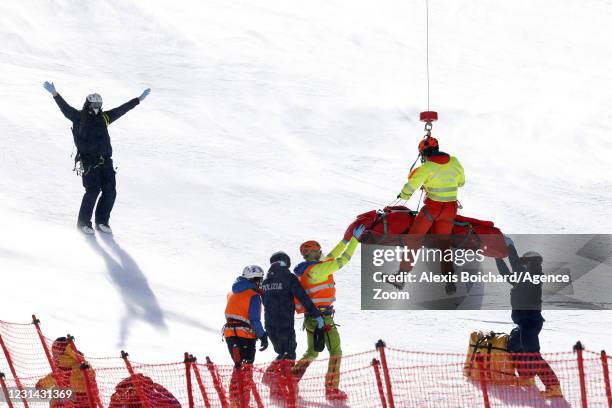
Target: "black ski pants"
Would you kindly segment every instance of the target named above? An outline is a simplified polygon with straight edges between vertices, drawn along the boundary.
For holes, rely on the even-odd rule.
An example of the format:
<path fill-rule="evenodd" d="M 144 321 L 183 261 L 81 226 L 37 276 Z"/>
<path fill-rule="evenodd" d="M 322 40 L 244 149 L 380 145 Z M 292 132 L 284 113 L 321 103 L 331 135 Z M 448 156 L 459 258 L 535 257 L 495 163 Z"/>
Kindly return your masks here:
<path fill-rule="evenodd" d="M 111 158 L 91 162 L 84 160 L 83 163 L 84 171 L 82 176 L 82 180 L 85 191 L 81 204 L 78 219 L 78 226 L 86 225 L 91 226 L 91 218 L 95 208 L 95 224 L 108 224 L 110 216 L 116 197 L 116 185 L 115 172 Z"/>
<path fill-rule="evenodd" d="M 231 357 L 236 366 L 238 364 L 234 360 L 234 356 L 233 351 L 235 346 L 237 347 L 239 354 L 241 363 L 251 364 L 254 362 L 256 350 L 256 339 L 252 339 L 235 336 L 225 337 L 225 340 Z"/>
<path fill-rule="evenodd" d="M 297 345 L 295 331 L 293 326 L 283 327 L 275 327 L 266 325 L 266 332 L 273 346 L 274 350 L 277 354 L 277 360 L 285 359 L 290 360 L 296 360 L 296 351 Z"/>

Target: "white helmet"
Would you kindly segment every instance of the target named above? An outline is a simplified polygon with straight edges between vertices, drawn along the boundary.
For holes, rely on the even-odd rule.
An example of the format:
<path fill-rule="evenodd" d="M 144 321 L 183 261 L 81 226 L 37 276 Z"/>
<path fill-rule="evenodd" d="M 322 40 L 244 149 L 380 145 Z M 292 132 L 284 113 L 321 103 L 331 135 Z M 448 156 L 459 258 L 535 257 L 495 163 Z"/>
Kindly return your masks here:
<path fill-rule="evenodd" d="M 93 94 L 88 95 L 86 99 L 90 110 L 91 110 L 97 115 L 98 113 L 101 109 L 103 101 L 101 96 L 97 93 L 93 93 Z"/>
<path fill-rule="evenodd" d="M 248 279 L 263 278 L 264 274 L 264 272 L 262 268 L 256 265 L 248 265 L 243 269 L 242 276 Z"/>
<path fill-rule="evenodd" d="M 91 94 L 89 94 L 86 99 L 87 99 L 88 102 L 93 103 L 99 103 L 101 106 L 103 102 L 103 101 L 101 96 L 99 94 L 95 93 Z"/>

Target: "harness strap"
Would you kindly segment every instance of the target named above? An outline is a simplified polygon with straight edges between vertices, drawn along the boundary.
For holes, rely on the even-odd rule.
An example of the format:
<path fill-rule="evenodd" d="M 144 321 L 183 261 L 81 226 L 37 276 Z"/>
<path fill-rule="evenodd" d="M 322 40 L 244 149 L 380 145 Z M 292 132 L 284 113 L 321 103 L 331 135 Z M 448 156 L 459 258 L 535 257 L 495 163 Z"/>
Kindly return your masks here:
<path fill-rule="evenodd" d="M 432 216 L 427 207 L 428 206 L 424 206 L 423 209 L 423 211 L 426 217 L 430 222 L 434 222 L 434 220 Z"/>

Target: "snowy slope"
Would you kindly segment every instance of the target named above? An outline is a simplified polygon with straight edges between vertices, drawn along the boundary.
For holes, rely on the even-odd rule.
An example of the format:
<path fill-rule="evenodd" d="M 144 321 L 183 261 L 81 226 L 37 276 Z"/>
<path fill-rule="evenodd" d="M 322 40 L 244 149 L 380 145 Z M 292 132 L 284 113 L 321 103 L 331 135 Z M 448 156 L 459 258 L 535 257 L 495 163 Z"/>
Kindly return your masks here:
<path fill-rule="evenodd" d="M 24 321 L 35 311 L 49 336 L 74 333 L 83 349 L 97 355 L 114 355 L 123 347 L 139 360 L 175 360 L 184 350 L 225 359 L 225 346 L 220 340 L 225 294 L 245 263 L 266 265 L 270 253 L 283 249 L 297 259 L 299 242 L 317 238 L 328 248 L 335 244 L 354 215 L 391 202 L 403 183 L 423 130 L 416 114 L 426 108 L 424 2 L 260 1 L 197 1 L 181 2 L 112 0 L 91 2 L 67 0 L 48 2 L 0 2 L 0 144 L 0 264 L 3 277 L 0 302 L 1 320 Z M 511 2 L 431 0 L 431 107 L 441 113 L 434 133 L 448 150 L 461 158 L 469 181 L 460 194 L 466 215 L 492 219 L 507 233 L 608 233 L 612 191 L 606 154 L 610 151 L 612 51 L 608 43 L 612 5 L 604 1 L 518 1 Z M 83 187 L 72 171 L 70 127 L 42 86 L 43 80 L 52 80 L 69 103 L 79 108 L 88 92 L 101 92 L 107 109 L 136 96 L 147 86 L 153 89 L 149 98 L 111 127 L 118 177 L 118 198 L 111 222 L 116 232 L 114 238 L 87 240 L 73 229 Z M 345 353 L 370 348 L 379 336 L 397 347 L 462 352 L 471 328 L 509 329 L 509 311 L 456 312 L 361 312 L 359 294 L 359 257 L 338 275 L 338 315 Z M 578 337 L 594 351 L 612 344 L 611 312 L 548 312 L 542 343 L 547 350 L 568 350 Z"/>

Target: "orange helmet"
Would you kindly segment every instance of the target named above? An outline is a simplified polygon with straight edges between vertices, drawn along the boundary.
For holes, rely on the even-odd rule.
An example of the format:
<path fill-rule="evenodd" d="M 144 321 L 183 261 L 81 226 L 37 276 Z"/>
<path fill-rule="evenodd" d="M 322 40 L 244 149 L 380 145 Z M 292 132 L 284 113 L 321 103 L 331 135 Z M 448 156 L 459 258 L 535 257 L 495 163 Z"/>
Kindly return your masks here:
<path fill-rule="evenodd" d="M 429 152 L 438 150 L 439 146 L 438 140 L 435 138 L 430 136 L 426 136 L 423 140 L 421 140 L 418 146 L 419 153 L 427 155 Z"/>
<path fill-rule="evenodd" d="M 312 240 L 304 242 L 300 246 L 300 253 L 304 256 L 314 251 L 320 251 L 321 247 L 319 243 L 313 240 Z"/>

